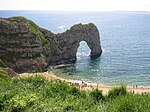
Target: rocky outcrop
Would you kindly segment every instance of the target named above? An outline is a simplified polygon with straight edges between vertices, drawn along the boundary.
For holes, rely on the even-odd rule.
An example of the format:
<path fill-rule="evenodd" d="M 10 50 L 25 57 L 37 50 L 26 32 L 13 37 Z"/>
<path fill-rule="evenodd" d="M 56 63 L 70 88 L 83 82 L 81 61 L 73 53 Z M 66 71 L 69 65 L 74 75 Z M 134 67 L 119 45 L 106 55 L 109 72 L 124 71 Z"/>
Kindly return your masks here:
<path fill-rule="evenodd" d="M 91 57 L 100 56 L 102 52 L 100 44 L 99 32 L 97 28 L 93 23 L 85 24 L 86 25 L 78 24 L 73 26 L 68 30 L 65 32 L 57 34 L 53 34 L 52 32 L 45 29 L 41 28 L 31 21 L 23 17 L 14 17 L 10 18 L 0 18 L 0 66 L 6 66 L 11 68 L 17 72 L 31 72 L 44 71 L 50 65 L 55 65 L 69 63 L 74 63 L 76 60 L 76 56 L 77 50 L 81 41 L 85 41 L 91 50 Z"/>
<path fill-rule="evenodd" d="M 22 72 L 29 71 L 27 72 L 40 71 L 42 68 L 43 70 L 46 66 L 45 59 L 42 55 L 44 51 L 44 47 L 43 47 L 45 43 L 44 42 L 46 41 L 41 33 L 38 29 L 38 26 L 31 21 L 26 19 L 27 18 L 19 17 L 11 17 L 13 18 L 3 19 L 1 17 L 0 22 L 0 58 L 4 64 L 13 69 L 17 72 Z"/>

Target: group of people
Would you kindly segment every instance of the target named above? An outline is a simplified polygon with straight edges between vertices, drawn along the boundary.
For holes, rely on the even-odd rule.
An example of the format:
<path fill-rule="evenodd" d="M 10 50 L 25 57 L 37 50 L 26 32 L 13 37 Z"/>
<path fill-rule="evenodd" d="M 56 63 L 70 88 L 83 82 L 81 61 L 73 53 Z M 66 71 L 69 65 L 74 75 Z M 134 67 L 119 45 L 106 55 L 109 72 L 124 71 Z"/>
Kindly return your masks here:
<path fill-rule="evenodd" d="M 138 88 L 138 85 L 133 85 L 133 88 Z"/>
<path fill-rule="evenodd" d="M 87 87 L 91 86 L 89 85 L 85 82 L 83 80 L 80 84 L 79 80 L 78 82 L 69 82 L 68 80 L 69 85 L 79 87 L 77 88 L 82 89 L 86 87 Z"/>

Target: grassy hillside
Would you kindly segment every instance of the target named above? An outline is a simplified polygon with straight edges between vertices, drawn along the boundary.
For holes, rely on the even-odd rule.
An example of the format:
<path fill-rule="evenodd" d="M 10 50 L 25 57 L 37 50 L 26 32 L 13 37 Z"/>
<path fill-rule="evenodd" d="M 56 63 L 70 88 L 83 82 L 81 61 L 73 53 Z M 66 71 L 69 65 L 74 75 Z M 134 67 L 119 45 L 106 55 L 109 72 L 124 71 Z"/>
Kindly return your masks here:
<path fill-rule="evenodd" d="M 30 76 L 32 77 L 17 78 L 17 77 L 10 80 L 6 80 L 6 78 L 0 78 L 0 111 L 9 112 L 63 112 L 67 112 L 65 111 L 74 112 L 150 112 L 150 95 L 146 94 L 139 95 L 131 94 L 126 91 L 126 87 L 122 86 L 109 91 L 108 95 L 103 95 L 102 92 L 97 89 L 90 91 L 83 91 L 76 88 L 77 87 L 70 86 L 66 83 L 61 81 L 49 81 L 44 78 L 45 77 L 37 76 Z M 3 72 L 0 73 L 1 75 Z"/>

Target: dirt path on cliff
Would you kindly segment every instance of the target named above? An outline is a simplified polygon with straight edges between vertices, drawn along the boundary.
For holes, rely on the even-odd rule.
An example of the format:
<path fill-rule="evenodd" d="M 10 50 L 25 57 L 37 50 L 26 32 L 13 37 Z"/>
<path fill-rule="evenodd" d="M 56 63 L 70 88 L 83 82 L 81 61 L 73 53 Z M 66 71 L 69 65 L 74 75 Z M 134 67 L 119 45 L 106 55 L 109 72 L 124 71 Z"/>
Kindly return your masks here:
<path fill-rule="evenodd" d="M 86 90 L 91 90 L 97 88 L 100 90 L 103 90 L 101 91 L 105 94 L 107 94 L 109 90 L 117 86 L 110 86 L 102 85 L 98 85 L 94 83 L 90 83 L 82 81 L 76 80 L 67 79 L 63 78 L 57 76 L 51 72 L 46 71 L 48 72 L 38 73 L 23 73 L 18 75 L 21 77 L 26 77 L 36 75 L 40 75 L 45 77 L 46 79 L 51 80 L 59 80 L 67 82 L 69 85 L 78 87 L 79 89 Z M 138 94 L 145 93 L 150 93 L 150 86 L 140 86 L 134 85 L 136 86 L 127 86 L 128 91 L 134 93 L 140 93 Z"/>

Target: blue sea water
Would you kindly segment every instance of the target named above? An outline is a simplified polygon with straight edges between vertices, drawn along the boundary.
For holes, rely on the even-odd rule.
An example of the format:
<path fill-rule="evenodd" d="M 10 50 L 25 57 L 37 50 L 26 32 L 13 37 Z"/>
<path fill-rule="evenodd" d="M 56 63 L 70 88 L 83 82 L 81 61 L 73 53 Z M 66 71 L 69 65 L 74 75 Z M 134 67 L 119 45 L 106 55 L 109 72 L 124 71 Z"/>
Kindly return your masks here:
<path fill-rule="evenodd" d="M 37 24 L 42 27 L 50 30 L 56 33 L 63 32 L 74 24 L 79 23 L 86 23 L 93 22 L 98 28 L 100 32 L 100 36 L 101 44 L 103 52 L 100 58 L 93 60 L 89 58 L 90 50 L 85 42 L 81 42 L 78 51 L 77 55 L 78 59 L 75 65 L 61 69 L 65 72 L 61 76 L 67 78 L 83 80 L 83 81 L 100 83 L 108 85 L 118 84 L 122 83 L 130 85 L 136 84 L 139 85 L 145 85 L 150 86 L 150 13 L 146 12 L 66 12 L 44 11 L 0 11 L 0 17 L 23 16 L 28 17 L 26 18 L 33 20 Z"/>

